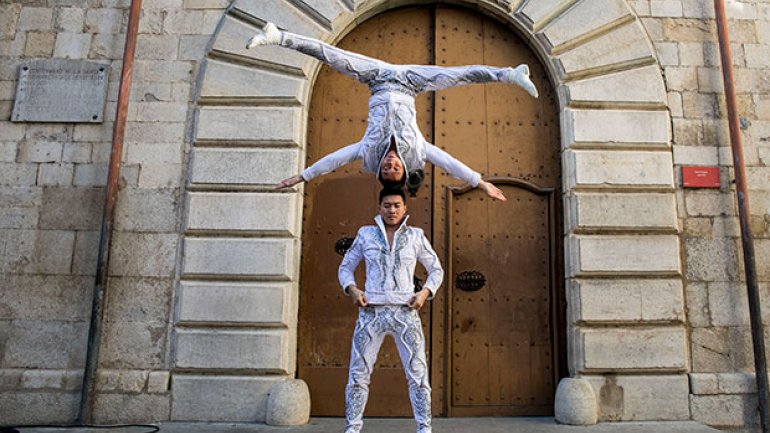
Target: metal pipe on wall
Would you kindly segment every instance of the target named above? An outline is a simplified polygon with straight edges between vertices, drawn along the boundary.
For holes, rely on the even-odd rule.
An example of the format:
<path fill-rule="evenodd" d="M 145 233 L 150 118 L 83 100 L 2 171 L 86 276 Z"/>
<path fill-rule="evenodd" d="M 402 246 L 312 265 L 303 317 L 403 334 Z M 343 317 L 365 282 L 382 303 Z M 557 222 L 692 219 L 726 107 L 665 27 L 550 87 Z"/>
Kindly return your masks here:
<path fill-rule="evenodd" d="M 724 0 L 714 0 L 726 100 L 731 145 L 734 164 L 736 191 L 738 206 L 746 282 L 748 295 L 749 311 L 753 346 L 760 420 L 763 433 L 768 433 L 770 428 L 767 403 L 768 380 L 763 328 L 761 318 L 760 298 L 758 293 L 753 238 L 749 221 L 750 211 L 745 169 L 733 77 L 732 60 Z"/>
<path fill-rule="evenodd" d="M 92 422 L 95 397 L 96 374 L 103 317 L 104 293 L 108 277 L 109 253 L 120 169 L 133 69 L 133 62 L 136 50 L 139 20 L 140 20 L 142 0 L 131 0 L 128 25 L 122 61 L 122 68 L 112 138 L 112 144 L 100 234 L 95 282 L 93 291 L 91 315 L 88 338 L 85 370 L 83 378 L 78 423 L 83 424 Z"/>

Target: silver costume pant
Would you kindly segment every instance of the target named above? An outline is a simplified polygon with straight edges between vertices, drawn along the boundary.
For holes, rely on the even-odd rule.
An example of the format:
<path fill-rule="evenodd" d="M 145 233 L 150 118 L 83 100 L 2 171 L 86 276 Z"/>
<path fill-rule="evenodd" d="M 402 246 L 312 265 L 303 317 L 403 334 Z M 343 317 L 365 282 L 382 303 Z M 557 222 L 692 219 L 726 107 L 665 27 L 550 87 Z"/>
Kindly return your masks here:
<path fill-rule="evenodd" d="M 390 335 L 394 338 L 402 363 L 408 384 L 410 397 L 418 433 L 431 433 L 431 390 L 428 378 L 428 371 L 425 350 L 425 341 L 418 312 L 406 306 L 369 306 L 359 309 L 359 315 L 353 336 L 348 383 L 346 387 L 346 433 L 359 433 L 363 425 L 363 415 L 368 397 L 370 378 L 380 348 L 385 336 Z"/>
<path fill-rule="evenodd" d="M 281 45 L 318 59 L 340 73 L 354 78 L 363 83 L 368 84 L 373 93 L 390 87 L 388 83 L 398 83 L 398 87 L 414 96 L 421 92 L 439 90 L 469 84 L 503 81 L 502 72 L 513 68 L 503 68 L 480 65 L 452 66 L 418 65 L 395 65 L 357 53 L 347 51 L 314 39 L 283 31 Z"/>

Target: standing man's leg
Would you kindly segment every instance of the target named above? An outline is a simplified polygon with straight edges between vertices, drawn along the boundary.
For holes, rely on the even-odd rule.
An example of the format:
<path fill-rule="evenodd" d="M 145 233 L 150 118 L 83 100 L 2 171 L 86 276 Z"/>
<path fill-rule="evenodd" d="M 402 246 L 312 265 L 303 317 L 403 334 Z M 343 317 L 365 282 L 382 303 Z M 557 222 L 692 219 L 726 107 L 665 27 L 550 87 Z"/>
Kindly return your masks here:
<path fill-rule="evenodd" d="M 370 378 L 380 348 L 384 338 L 384 334 L 375 328 L 377 318 L 376 307 L 364 307 L 359 309 L 359 317 L 356 323 L 352 341 L 348 383 L 345 390 L 346 412 L 346 424 L 345 433 L 359 433 L 363 425 L 363 414 L 368 398 Z"/>
<path fill-rule="evenodd" d="M 409 392 L 418 433 L 431 433 L 431 388 L 429 382 L 425 346 L 425 340 L 418 311 L 406 307 L 402 307 L 394 317 L 398 324 L 396 328 L 397 332 L 394 336 L 409 387 Z"/>

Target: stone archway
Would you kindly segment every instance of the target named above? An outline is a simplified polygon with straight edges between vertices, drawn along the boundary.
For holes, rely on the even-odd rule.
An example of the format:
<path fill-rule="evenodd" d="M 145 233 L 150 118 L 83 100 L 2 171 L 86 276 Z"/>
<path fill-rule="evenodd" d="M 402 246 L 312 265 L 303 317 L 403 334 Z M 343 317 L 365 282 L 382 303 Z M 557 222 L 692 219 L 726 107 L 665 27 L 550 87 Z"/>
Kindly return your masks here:
<path fill-rule="evenodd" d="M 562 128 L 567 286 L 570 375 L 588 378 L 601 402 L 604 420 L 689 419 L 686 343 L 669 118 L 665 89 L 654 51 L 640 22 L 624 0 L 559 0 L 455 1 L 485 11 L 517 29 L 540 55 L 558 89 Z M 200 73 L 187 199 L 183 266 L 177 295 L 174 340 L 172 420 L 264 421 L 270 385 L 295 375 L 298 261 L 302 197 L 299 192 L 274 192 L 270 185 L 299 170 L 303 160 L 308 96 L 319 64 L 298 54 L 276 47 L 246 51 L 244 42 L 266 21 L 276 22 L 279 27 L 334 43 L 358 22 L 386 9 L 417 2 L 330 0 L 235 0 L 222 19 Z"/>

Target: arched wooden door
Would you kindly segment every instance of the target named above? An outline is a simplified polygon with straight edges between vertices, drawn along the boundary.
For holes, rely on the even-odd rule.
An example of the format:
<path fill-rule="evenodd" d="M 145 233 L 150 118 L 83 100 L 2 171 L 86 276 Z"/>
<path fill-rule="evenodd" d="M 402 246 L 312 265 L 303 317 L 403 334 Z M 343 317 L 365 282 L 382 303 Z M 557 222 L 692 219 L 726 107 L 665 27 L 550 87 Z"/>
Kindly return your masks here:
<path fill-rule="evenodd" d="M 498 183 L 509 198 L 507 203 L 491 202 L 480 191 L 463 189 L 462 183 L 427 165 L 426 180 L 417 198 L 408 199 L 410 224 L 422 227 L 430 237 L 448 273 L 436 299 L 421 314 L 428 344 L 435 415 L 464 416 L 489 415 L 542 415 L 551 413 L 553 391 L 562 367 L 563 318 L 560 212 L 560 162 L 557 113 L 553 93 L 542 66 L 523 41 L 495 20 L 465 9 L 431 6 L 388 11 L 363 23 L 341 41 L 340 47 L 398 63 L 450 65 L 479 64 L 506 66 L 528 63 L 542 96 L 536 101 L 517 87 L 501 84 L 476 85 L 420 95 L 417 100 L 418 122 L 426 138 Z M 298 342 L 298 375 L 309 383 L 314 416 L 343 416 L 350 342 L 357 312 L 349 298 L 343 296 L 335 278 L 342 251 L 361 225 L 371 224 L 377 208 L 378 182 L 353 164 L 307 184 L 305 191 Z M 329 152 L 359 140 L 366 128 L 368 88 L 323 66 L 316 81 L 309 113 L 307 160 L 309 165 Z M 373 378 L 366 416 L 411 416 L 411 409 L 398 355 L 391 340 L 385 340 Z M 483 287 L 471 292 L 463 284 L 479 285 L 481 274 L 485 280 Z M 359 269 L 359 282 L 363 282 L 363 269 Z"/>

